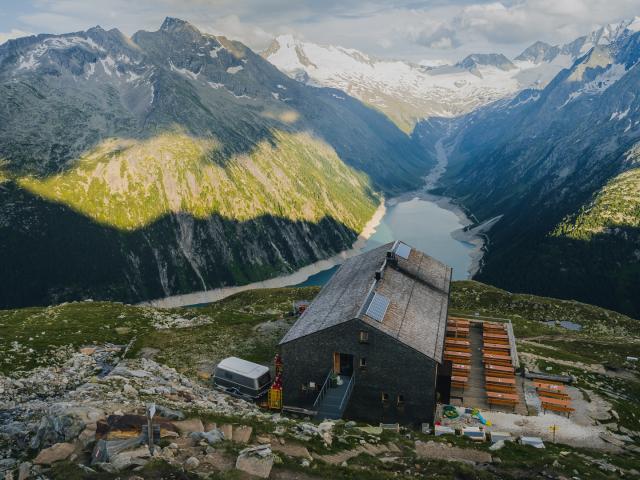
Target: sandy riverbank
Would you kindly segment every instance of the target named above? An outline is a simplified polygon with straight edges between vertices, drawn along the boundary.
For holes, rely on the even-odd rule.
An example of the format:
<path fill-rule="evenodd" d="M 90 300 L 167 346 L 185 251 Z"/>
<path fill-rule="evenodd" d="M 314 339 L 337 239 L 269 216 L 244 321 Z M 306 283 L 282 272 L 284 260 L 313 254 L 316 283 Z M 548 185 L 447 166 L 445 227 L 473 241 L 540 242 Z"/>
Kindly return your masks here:
<path fill-rule="evenodd" d="M 172 296 L 140 303 L 140 305 L 150 305 L 155 307 L 168 308 L 209 303 L 214 302 L 243 291 L 262 288 L 276 288 L 298 284 L 306 281 L 309 277 L 342 263 L 347 259 L 360 253 L 368 240 L 375 232 L 386 212 L 385 201 L 383 197 L 380 204 L 350 249 L 341 252 L 329 258 L 318 261 L 304 267 L 290 274 L 244 285 L 225 287 L 181 295 Z"/>

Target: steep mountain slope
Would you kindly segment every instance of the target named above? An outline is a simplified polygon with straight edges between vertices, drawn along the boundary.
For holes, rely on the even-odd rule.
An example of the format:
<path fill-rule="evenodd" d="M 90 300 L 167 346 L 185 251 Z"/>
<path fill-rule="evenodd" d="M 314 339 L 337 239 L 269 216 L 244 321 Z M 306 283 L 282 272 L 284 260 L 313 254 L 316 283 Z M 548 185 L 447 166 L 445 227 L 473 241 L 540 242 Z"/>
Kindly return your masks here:
<path fill-rule="evenodd" d="M 504 215 L 490 233 L 491 243 L 479 279 L 513 289 L 586 300 L 640 317 L 640 262 L 639 258 L 640 236 L 637 226 L 638 209 L 634 197 L 637 193 L 638 143 L 640 139 L 640 32 L 627 31 L 610 44 L 593 47 L 569 69 L 563 71 L 542 91 L 524 91 L 512 100 L 499 102 L 469 116 L 453 145 L 450 168 L 444 179 L 444 192 L 455 196 L 481 220 Z"/>
<path fill-rule="evenodd" d="M 157 32 L 137 32 L 130 40 L 116 30 L 92 29 L 67 35 L 42 35 L 9 41 L 0 47 L 0 247 L 3 253 L 0 306 L 26 305 L 89 297 L 132 301 L 262 279 L 291 270 L 342 250 L 352 243 L 378 204 L 377 191 L 392 193 L 416 187 L 429 166 L 428 154 L 383 116 L 336 90 L 311 88 L 292 80 L 240 43 L 202 33 L 184 21 L 168 18 Z"/>

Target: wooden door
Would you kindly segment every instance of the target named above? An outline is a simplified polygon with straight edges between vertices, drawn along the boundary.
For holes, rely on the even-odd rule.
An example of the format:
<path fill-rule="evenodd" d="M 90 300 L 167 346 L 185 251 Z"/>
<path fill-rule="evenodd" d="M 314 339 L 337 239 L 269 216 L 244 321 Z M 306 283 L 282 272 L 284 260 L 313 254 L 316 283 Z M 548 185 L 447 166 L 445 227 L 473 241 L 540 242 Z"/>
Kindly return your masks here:
<path fill-rule="evenodd" d="M 339 375 L 341 371 L 340 366 L 341 361 L 340 363 L 341 358 L 340 353 L 334 351 L 333 356 L 333 370 L 336 375 Z"/>

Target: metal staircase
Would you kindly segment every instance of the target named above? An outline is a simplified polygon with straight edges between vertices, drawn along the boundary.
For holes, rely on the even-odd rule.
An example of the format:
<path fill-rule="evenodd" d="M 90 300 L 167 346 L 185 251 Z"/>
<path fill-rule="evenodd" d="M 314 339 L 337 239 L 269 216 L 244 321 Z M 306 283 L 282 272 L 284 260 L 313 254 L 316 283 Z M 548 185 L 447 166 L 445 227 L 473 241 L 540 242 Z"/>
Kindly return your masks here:
<path fill-rule="evenodd" d="M 340 419 L 346 409 L 354 386 L 355 376 L 350 377 L 341 375 L 343 381 L 342 385 L 331 387 L 331 373 L 330 371 L 322 387 L 314 404 L 314 408 L 317 412 L 316 419 Z"/>

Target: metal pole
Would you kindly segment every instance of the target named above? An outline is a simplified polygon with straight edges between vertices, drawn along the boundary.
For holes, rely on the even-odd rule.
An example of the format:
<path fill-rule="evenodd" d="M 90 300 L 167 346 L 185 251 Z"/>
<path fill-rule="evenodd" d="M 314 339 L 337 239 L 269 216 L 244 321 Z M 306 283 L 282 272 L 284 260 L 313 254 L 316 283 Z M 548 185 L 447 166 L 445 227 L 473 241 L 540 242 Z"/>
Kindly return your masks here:
<path fill-rule="evenodd" d="M 148 440 L 148 445 L 150 453 L 153 457 L 154 450 L 153 437 L 153 417 L 155 413 L 156 409 L 155 405 L 156 404 L 152 403 L 147 405 L 146 414 L 147 418 Z"/>

